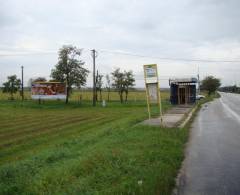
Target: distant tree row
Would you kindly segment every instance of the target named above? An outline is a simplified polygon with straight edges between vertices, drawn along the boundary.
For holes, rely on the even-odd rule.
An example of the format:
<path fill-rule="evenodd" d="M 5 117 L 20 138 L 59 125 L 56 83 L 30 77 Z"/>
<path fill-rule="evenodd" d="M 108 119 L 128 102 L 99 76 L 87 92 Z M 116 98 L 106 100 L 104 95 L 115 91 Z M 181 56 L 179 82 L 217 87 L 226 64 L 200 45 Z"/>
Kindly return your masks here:
<path fill-rule="evenodd" d="M 73 46 L 63 46 L 59 51 L 58 63 L 55 66 L 51 71 L 51 78 L 54 79 L 49 81 L 57 81 L 66 83 L 66 103 L 68 103 L 72 90 L 75 87 L 80 88 L 86 85 L 87 77 L 90 71 L 83 67 L 85 63 L 80 58 L 82 50 L 77 48 Z M 122 71 L 118 68 L 111 73 L 111 77 L 109 74 L 105 75 L 106 83 L 105 88 L 108 94 L 107 99 L 109 102 L 110 98 L 110 92 L 112 89 L 118 92 L 121 103 L 126 102 L 128 98 L 129 90 L 135 85 L 135 81 L 134 76 L 132 71 Z M 16 75 L 8 76 L 8 81 L 3 84 L 3 92 L 11 94 L 11 99 L 13 99 L 13 94 L 17 92 L 20 88 L 21 83 L 20 79 L 18 79 Z M 100 97 L 99 101 L 102 101 L 103 80 L 104 76 L 97 71 L 96 80 L 97 101 Z M 35 79 L 31 79 L 30 83 L 35 82 L 43 82 L 48 81 L 43 77 L 39 77 Z"/>
<path fill-rule="evenodd" d="M 221 87 L 220 86 L 219 91 L 233 93 L 239 93 L 240 95 L 240 87 L 238 87 L 235 85 L 231 86 L 227 86 Z"/>

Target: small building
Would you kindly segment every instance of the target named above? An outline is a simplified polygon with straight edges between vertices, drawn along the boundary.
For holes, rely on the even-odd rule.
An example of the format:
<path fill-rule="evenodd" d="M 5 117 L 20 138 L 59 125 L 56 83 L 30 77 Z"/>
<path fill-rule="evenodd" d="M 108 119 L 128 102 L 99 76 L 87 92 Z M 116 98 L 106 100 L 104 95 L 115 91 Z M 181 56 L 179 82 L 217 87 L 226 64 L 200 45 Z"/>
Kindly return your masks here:
<path fill-rule="evenodd" d="M 171 104 L 192 104 L 196 102 L 196 89 L 197 79 L 195 78 L 183 78 L 181 79 L 171 79 L 169 80 L 170 90 L 170 100 Z"/>

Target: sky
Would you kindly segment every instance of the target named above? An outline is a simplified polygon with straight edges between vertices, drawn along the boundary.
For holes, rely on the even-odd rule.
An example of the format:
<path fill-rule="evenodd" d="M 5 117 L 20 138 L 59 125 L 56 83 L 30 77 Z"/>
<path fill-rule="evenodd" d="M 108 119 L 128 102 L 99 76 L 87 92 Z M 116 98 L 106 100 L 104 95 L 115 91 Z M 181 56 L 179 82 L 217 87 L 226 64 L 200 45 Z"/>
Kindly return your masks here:
<path fill-rule="evenodd" d="M 41 76 L 49 79 L 51 71 L 57 63 L 58 57 L 58 50 L 64 45 L 72 45 L 83 49 L 81 58 L 85 63 L 84 67 L 92 71 L 92 64 L 91 49 L 95 49 L 99 52 L 95 62 L 99 72 L 105 75 L 111 72 L 118 67 L 124 70 L 132 70 L 136 78 L 136 87 L 144 87 L 143 70 L 143 64 L 158 64 L 160 87 L 168 87 L 168 79 L 178 77 L 196 77 L 199 71 L 201 79 L 210 74 L 221 79 L 222 85 L 240 85 L 239 75 L 240 71 L 240 0 L 234 0 L 160 0 L 123 0 L 119 1 L 107 0 L 15 0 L 0 0 L 0 85 L 6 80 L 7 76 L 14 74 L 20 76 L 21 66 L 24 66 L 24 84 L 27 85 L 29 79 Z M 92 72 L 90 72 L 86 86 L 92 86 Z M 125 55 L 127 53 L 135 55 Z M 191 61 L 197 59 L 201 61 Z M 187 59 L 186 61 L 180 59 Z"/>

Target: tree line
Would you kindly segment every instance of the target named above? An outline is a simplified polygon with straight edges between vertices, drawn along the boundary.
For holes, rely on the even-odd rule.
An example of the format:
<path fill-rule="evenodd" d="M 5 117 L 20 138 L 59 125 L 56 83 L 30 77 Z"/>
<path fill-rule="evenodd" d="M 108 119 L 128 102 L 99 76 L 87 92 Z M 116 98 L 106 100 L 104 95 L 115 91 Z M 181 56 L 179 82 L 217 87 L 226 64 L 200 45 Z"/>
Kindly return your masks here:
<path fill-rule="evenodd" d="M 231 86 L 227 86 L 221 87 L 220 86 L 219 91 L 223 92 L 236 93 L 240 94 L 240 87 L 239 87 L 235 85 Z"/>
<path fill-rule="evenodd" d="M 85 63 L 81 59 L 82 50 L 70 45 L 68 46 L 64 46 L 59 49 L 58 56 L 58 61 L 54 68 L 51 71 L 51 81 L 55 81 L 62 82 L 66 83 L 66 103 L 68 103 L 71 94 L 74 88 L 80 88 L 86 85 L 87 77 L 90 71 L 84 67 Z M 122 103 L 127 102 L 129 91 L 135 84 L 135 79 L 132 71 L 120 70 L 120 68 L 116 68 L 109 76 L 109 74 L 103 75 L 97 71 L 96 80 L 95 79 L 96 85 L 96 99 L 102 101 L 102 92 L 104 85 L 103 78 L 105 77 L 106 82 L 105 87 L 107 91 L 108 102 L 110 99 L 110 93 L 112 89 L 118 92 L 120 101 Z M 3 85 L 3 90 L 2 88 L 3 93 L 9 93 L 11 99 L 14 99 L 14 94 L 20 91 L 21 81 L 16 75 L 8 76 L 7 81 Z M 39 77 L 30 81 L 32 82 L 38 82 L 42 81 L 43 82 L 48 81 L 43 77 Z"/>

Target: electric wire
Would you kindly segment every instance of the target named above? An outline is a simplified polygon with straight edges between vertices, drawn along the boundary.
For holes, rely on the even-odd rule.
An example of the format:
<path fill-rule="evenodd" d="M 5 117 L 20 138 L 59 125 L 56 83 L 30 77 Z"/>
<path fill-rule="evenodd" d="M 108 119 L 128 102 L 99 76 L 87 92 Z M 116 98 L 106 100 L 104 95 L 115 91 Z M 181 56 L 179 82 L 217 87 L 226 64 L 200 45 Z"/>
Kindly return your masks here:
<path fill-rule="evenodd" d="M 104 53 L 108 53 L 118 55 L 123 55 L 135 57 L 144 58 L 156 59 L 166 61 L 177 61 L 192 62 L 196 62 L 213 63 L 240 63 L 240 59 L 204 59 L 186 58 L 176 58 L 168 57 L 152 56 L 137 54 L 128 52 L 116 51 L 109 50 L 103 49 L 97 49 L 96 51 Z M 45 52 L 29 52 L 10 54 L 0 54 L 0 57 L 23 56 L 40 55 L 56 55 L 57 53 L 58 52 L 51 51 L 47 51 Z M 86 50 L 91 51 L 91 49 L 84 48 L 82 48 L 85 54 Z"/>

